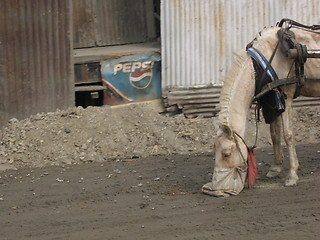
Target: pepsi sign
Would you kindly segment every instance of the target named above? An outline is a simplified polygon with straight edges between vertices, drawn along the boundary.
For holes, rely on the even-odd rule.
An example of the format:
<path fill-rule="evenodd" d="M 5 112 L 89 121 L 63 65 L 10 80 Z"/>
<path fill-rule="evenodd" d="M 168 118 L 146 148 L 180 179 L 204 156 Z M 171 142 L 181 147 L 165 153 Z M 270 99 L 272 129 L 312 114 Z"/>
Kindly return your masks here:
<path fill-rule="evenodd" d="M 101 70 L 103 81 L 107 89 L 107 94 L 105 97 L 105 104 L 112 105 L 133 102 L 152 100 L 161 98 L 160 64 L 160 54 L 156 53 L 153 53 L 148 55 L 134 55 L 126 56 L 101 62 Z"/>

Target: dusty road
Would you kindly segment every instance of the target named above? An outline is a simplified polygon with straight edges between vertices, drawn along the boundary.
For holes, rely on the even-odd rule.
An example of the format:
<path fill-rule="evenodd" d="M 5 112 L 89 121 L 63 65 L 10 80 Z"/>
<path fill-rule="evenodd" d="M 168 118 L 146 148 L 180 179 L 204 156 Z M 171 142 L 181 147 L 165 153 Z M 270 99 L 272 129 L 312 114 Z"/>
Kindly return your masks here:
<path fill-rule="evenodd" d="M 71 165 L 40 168 L 25 168 L 0 172 L 0 239 L 105 239 L 241 239 L 317 239 L 320 234 L 320 150 L 319 143 L 298 146 L 298 154 L 300 158 L 300 181 L 298 186 L 290 188 L 283 187 L 284 175 L 277 179 L 271 180 L 264 177 L 272 157 L 270 148 L 257 150 L 259 177 L 253 189 L 247 189 L 238 196 L 224 199 L 203 195 L 200 191 L 202 185 L 211 179 L 210 173 L 213 167 L 212 157 L 207 155 L 173 155 L 166 157 L 137 158 L 124 160 L 112 160 L 102 163 L 86 163 Z"/>

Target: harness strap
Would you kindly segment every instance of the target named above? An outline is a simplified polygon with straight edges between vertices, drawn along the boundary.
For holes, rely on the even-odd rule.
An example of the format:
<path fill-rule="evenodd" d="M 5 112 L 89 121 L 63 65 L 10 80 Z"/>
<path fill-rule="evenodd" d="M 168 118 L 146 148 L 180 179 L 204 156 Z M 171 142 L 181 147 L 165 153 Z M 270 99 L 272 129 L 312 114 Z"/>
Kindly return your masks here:
<path fill-rule="evenodd" d="M 249 147 L 248 147 L 245 141 L 238 133 L 234 132 L 234 135 L 240 138 L 245 145 L 247 149 L 248 156 L 247 157 L 247 161 L 244 157 L 242 153 L 239 144 L 235 137 L 235 139 L 236 145 L 245 164 L 247 169 L 247 172 L 248 188 L 251 188 L 254 184 L 255 181 L 258 174 L 257 168 L 256 157 L 254 152 L 254 148 L 257 146 Z"/>
<path fill-rule="evenodd" d="M 253 47 L 250 48 L 246 50 L 252 58 L 259 63 L 259 64 L 272 80 L 273 81 L 277 80 L 278 78 L 277 74 L 276 73 L 271 65 L 270 61 L 267 61 L 266 59 L 260 51 Z M 263 80 L 264 76 L 263 76 L 261 80 Z"/>
<path fill-rule="evenodd" d="M 235 137 L 235 136 L 241 139 L 241 140 L 244 144 L 245 145 L 248 152 L 253 151 L 256 147 L 256 143 L 257 139 L 258 129 L 255 130 L 257 130 L 256 135 L 255 145 L 254 145 L 250 147 L 247 145 L 243 137 L 236 132 L 233 132 L 237 149 L 239 152 L 245 164 L 247 165 L 247 159 L 245 159 L 242 153 L 238 142 L 236 138 Z"/>
<path fill-rule="evenodd" d="M 240 138 L 245 145 L 248 151 L 248 149 L 249 149 L 245 141 L 244 140 L 238 133 L 234 132 L 233 132 L 236 145 L 237 149 L 239 152 L 241 156 L 243 161 L 245 164 L 246 165 L 247 165 L 247 161 L 242 153 L 242 151 L 241 150 L 238 142 L 236 136 Z"/>
<path fill-rule="evenodd" d="M 292 26 L 294 26 L 306 29 L 315 30 L 320 30 L 320 25 L 310 25 L 312 26 L 305 25 L 290 19 L 286 18 L 285 18 L 281 20 L 278 25 L 280 27 L 282 27 L 284 23 L 288 23 Z"/>
<path fill-rule="evenodd" d="M 306 46 L 299 43 L 295 40 L 295 33 L 288 29 L 292 26 L 287 27 L 289 28 L 281 28 L 277 33 L 278 36 L 281 40 L 282 50 L 284 54 L 288 57 L 289 55 L 289 50 L 290 50 L 294 49 L 297 53 L 295 59 L 294 57 L 295 70 L 295 74 L 298 80 L 296 83 L 297 86 L 294 98 L 298 97 L 300 95 L 300 91 L 305 82 L 304 69 L 304 63 L 306 62 L 308 55 L 307 47 Z"/>
<path fill-rule="evenodd" d="M 264 86 L 260 92 L 254 98 L 254 100 L 257 100 L 263 96 L 267 93 L 276 88 L 284 85 L 291 84 L 295 84 L 299 82 L 299 79 L 297 78 L 287 78 L 283 79 L 278 79 L 277 81 L 268 83 Z"/>

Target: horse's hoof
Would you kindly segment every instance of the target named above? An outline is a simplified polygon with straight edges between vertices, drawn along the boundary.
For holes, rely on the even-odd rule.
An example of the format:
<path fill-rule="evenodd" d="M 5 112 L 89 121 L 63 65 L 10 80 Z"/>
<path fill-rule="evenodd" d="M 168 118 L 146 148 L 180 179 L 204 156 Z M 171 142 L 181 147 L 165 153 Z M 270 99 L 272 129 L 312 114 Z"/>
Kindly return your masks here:
<path fill-rule="evenodd" d="M 285 186 L 287 187 L 296 186 L 297 184 L 297 179 L 287 179 L 285 182 Z"/>
<path fill-rule="evenodd" d="M 269 178 L 274 178 L 279 176 L 280 172 L 274 171 L 269 170 L 266 176 Z"/>
<path fill-rule="evenodd" d="M 297 183 L 298 179 L 299 179 L 297 174 L 294 170 L 290 170 L 290 171 L 286 178 L 285 185 L 286 186 L 293 186 L 297 185 Z"/>
<path fill-rule="evenodd" d="M 282 170 L 282 166 L 280 165 L 272 165 L 269 169 L 269 170 L 266 176 L 269 178 L 274 178 L 279 176 Z"/>

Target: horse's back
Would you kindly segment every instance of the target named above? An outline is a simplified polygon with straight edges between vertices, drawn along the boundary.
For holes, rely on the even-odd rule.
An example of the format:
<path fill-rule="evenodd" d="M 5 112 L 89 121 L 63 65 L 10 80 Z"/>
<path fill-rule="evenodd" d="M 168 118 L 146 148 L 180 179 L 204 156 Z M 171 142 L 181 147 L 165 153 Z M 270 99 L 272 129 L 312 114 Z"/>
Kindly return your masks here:
<path fill-rule="evenodd" d="M 318 79 L 306 79 L 305 84 L 301 90 L 301 93 L 299 93 L 303 96 L 310 97 L 320 97 L 320 75 Z"/>

